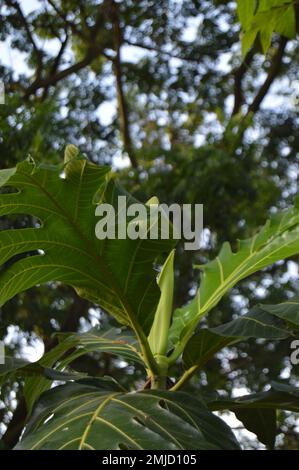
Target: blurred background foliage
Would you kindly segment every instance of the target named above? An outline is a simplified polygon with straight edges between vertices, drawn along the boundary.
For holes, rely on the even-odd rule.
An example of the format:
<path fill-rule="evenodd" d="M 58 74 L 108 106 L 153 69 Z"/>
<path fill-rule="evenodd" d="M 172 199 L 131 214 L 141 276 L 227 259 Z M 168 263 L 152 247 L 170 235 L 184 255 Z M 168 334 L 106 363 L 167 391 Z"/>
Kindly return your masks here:
<path fill-rule="evenodd" d="M 291 204 L 298 190 L 299 158 L 298 106 L 299 99 L 298 42 L 275 32 L 265 54 L 257 38 L 244 57 L 241 52 L 240 29 L 235 1 L 160 0 L 120 1 L 108 0 L 2 0 L 0 8 L 0 78 L 5 84 L 5 104 L 0 106 L 0 168 L 8 168 L 29 156 L 38 161 L 54 163 L 60 162 L 66 143 L 76 144 L 92 161 L 111 165 L 124 186 L 143 202 L 156 194 L 162 203 L 204 203 L 204 247 L 198 252 L 184 252 L 179 245 L 176 261 L 176 307 L 186 303 L 194 294 L 199 275 L 191 266 L 205 261 L 216 254 L 224 240 L 229 240 L 235 247 L 236 239 L 249 236 L 272 213 Z M 34 361 L 56 343 L 54 332 L 83 330 L 108 321 L 104 312 L 78 297 L 71 289 L 59 284 L 41 285 L 14 298 L 0 310 L 1 334 L 11 355 L 28 357 Z M 217 390 L 224 395 L 232 393 L 236 395 L 264 389 L 273 378 L 297 383 L 298 367 L 289 364 L 290 344 L 286 342 L 250 341 L 223 351 L 210 362 L 188 387 L 204 392 Z M 214 326 L 236 317 L 258 302 L 278 303 L 298 291 L 298 258 L 273 265 L 239 284 L 210 314 L 207 323 Z M 1 388 L 0 429 L 3 447 L 11 448 L 19 437 L 26 415 L 21 382 L 12 382 Z M 140 371 L 108 355 L 89 354 L 72 366 L 99 376 L 111 373 L 129 384 L 142 386 Z M 281 414 L 278 448 L 298 449 L 298 425 L 294 415 Z M 27 217 L 1 218 L 0 228 L 27 226 L 35 222 Z M 244 447 L 250 449 L 258 446 L 255 436 L 240 432 Z M 295 3 L 294 12 L 298 31 L 299 4 Z"/>

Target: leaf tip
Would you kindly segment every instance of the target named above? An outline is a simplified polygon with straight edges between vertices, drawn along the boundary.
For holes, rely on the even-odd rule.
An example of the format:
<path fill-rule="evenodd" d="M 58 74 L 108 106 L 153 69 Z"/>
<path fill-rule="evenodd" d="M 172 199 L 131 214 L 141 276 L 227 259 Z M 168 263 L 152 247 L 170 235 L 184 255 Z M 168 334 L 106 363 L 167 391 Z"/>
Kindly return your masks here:
<path fill-rule="evenodd" d="M 64 156 L 64 163 L 66 164 L 73 159 L 77 157 L 79 153 L 79 149 L 74 145 L 72 144 L 68 144 L 65 149 Z"/>

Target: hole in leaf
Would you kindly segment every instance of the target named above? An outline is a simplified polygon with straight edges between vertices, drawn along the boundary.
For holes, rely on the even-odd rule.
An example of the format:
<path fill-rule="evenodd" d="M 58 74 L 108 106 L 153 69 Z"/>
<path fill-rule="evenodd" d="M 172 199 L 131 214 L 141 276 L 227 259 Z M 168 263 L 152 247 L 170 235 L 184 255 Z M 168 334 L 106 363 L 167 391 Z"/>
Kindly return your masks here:
<path fill-rule="evenodd" d="M 170 411 L 170 409 L 167 402 L 162 399 L 162 400 L 159 401 L 159 405 L 158 406 L 164 410 Z"/>
<path fill-rule="evenodd" d="M 44 424 L 45 424 L 51 420 L 54 416 L 54 413 L 51 414 L 45 419 Z"/>
<path fill-rule="evenodd" d="M 145 427 L 145 422 L 140 418 L 136 416 L 132 418 L 132 420 L 142 426 Z"/>
<path fill-rule="evenodd" d="M 15 187 L 11 186 L 4 186 L 0 188 L 0 194 L 16 194 L 20 193 L 20 190 Z"/>
<path fill-rule="evenodd" d="M 21 260 L 29 257 L 38 256 L 42 256 L 45 254 L 43 250 L 31 250 L 33 251 L 29 251 L 22 253 L 20 253 L 12 257 L 3 264 L 0 268 L 0 272 L 8 268 L 14 264 L 15 263 Z"/>
<path fill-rule="evenodd" d="M 130 447 L 127 445 L 123 443 L 119 443 L 118 446 L 119 450 L 130 450 Z"/>
<path fill-rule="evenodd" d="M 26 214 L 8 214 L 10 215 L 0 217 L 0 230 L 4 230 L 24 228 L 39 228 L 42 226 L 42 222 L 36 217 Z"/>

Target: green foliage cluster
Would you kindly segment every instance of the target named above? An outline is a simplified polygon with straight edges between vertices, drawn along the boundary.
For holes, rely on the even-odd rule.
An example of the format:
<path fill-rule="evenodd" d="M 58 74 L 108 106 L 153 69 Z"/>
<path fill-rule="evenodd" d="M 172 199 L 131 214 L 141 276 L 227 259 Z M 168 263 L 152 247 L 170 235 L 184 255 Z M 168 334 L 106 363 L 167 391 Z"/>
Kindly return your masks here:
<path fill-rule="evenodd" d="M 296 38 L 296 15 L 295 8 L 296 0 L 284 1 L 286 0 L 260 0 L 257 2 L 254 0 L 238 0 L 238 14 L 243 31 L 242 40 L 242 53 L 245 56 L 255 41 L 258 35 L 263 52 L 266 53 L 270 46 L 273 33 L 278 33 L 290 39 Z"/>
<path fill-rule="evenodd" d="M 0 106 L 0 168 L 17 167 L 11 178 L 24 191 L 27 178 L 49 178 L 49 189 L 59 208 L 38 191 L 26 196 L 22 211 L 15 185 L 1 187 L 1 252 L 5 260 L 0 272 L 2 292 L 1 331 L 9 357 L 0 393 L 1 443 L 6 449 L 15 447 L 39 395 L 45 416 L 56 399 L 49 388 L 53 379 L 68 382 L 57 399 L 81 392 L 119 393 L 123 404 L 108 400 L 106 404 L 128 420 L 126 392 L 151 386 L 145 381 L 149 367 L 163 369 L 162 380 L 151 380 L 159 389 L 185 386 L 177 406 L 172 405 L 169 419 L 181 426 L 189 426 L 178 410 L 186 417 L 191 394 L 202 413 L 195 430 L 188 428 L 203 446 L 219 446 L 219 439 L 197 434 L 211 418 L 207 410 L 230 410 L 269 447 L 298 449 L 296 389 L 298 366 L 290 364 L 291 345 L 297 326 L 296 295 L 298 291 L 296 237 L 296 208 L 290 209 L 298 189 L 298 114 L 294 84 L 298 77 L 298 47 L 294 31 L 298 29 L 298 2 L 248 1 L 233 2 L 191 1 L 106 1 L 43 0 L 30 12 L 24 2 L 4 0 L 0 7 L 0 47 L 10 47 L 9 61 L 1 56 L 0 77 L 6 88 L 6 103 Z M 146 201 L 154 194 L 164 203 L 204 203 L 205 245 L 200 252 L 186 254 L 178 243 L 173 256 L 173 243 L 158 247 L 139 278 L 138 269 L 131 271 L 127 304 L 123 305 L 127 267 L 135 244 L 104 246 L 100 263 L 89 265 L 101 243 L 94 239 L 94 208 L 90 191 L 91 206 L 84 202 L 83 224 L 68 225 L 76 210 L 74 199 L 68 197 L 76 188 L 69 180 L 69 193 L 65 195 L 59 174 L 62 170 L 61 157 L 66 141 L 77 145 L 85 157 L 74 161 L 74 178 L 78 181 L 77 168 L 87 167 L 86 182 L 94 171 L 105 183 L 108 200 L 117 177 L 132 199 Z M 36 365 L 22 361 L 29 349 L 45 349 L 45 355 Z M 146 276 L 152 281 L 143 316 L 138 310 Z M 259 443 L 240 434 L 240 444 L 246 448 L 261 448 Z M 66 260 L 71 265 L 55 270 L 41 267 L 43 259 L 57 265 Z M 88 424 L 88 414 L 85 421 L 74 419 L 74 439 Z M 250 240 L 259 233 L 252 255 L 248 257 L 248 244 L 236 240 Z M 37 419 L 32 428 L 34 436 L 47 431 Z M 10 251 L 9 236 L 18 239 L 19 252 Z M 33 198 L 42 202 L 39 210 L 28 209 Z M 286 237 L 291 244 L 270 256 Z M 243 400 L 231 398 L 239 389 L 247 394 Z M 58 254 L 56 247 L 69 240 L 68 249 Z M 136 321 L 133 333 L 118 324 L 132 326 L 131 315 Z M 138 421 L 144 424 L 144 411 L 138 406 Z M 90 275 L 97 280 L 96 292 L 89 284 Z M 14 209 L 7 216 L 7 200 L 13 201 Z M 282 210 L 286 214 L 279 232 L 278 220 Z M 82 248 L 85 254 L 80 264 L 76 254 Z M 21 272 L 32 266 L 32 279 Z M 86 403 L 86 413 L 94 413 L 93 404 Z M 65 218 L 60 206 L 66 205 L 70 215 Z M 151 421 L 150 431 L 163 438 Z M 171 445 L 166 430 L 163 436 L 165 446 Z M 224 428 L 221 421 L 214 422 L 220 434 Z M 257 232 L 269 215 L 272 222 Z M 49 441 L 49 446 L 64 446 L 64 442 Z M 157 404 L 154 398 L 148 406 L 155 412 Z M 61 230 L 54 230 L 54 213 Z M 177 448 L 186 446 L 175 436 Z M 240 53 L 240 28 L 244 55 Z M 135 426 L 128 434 L 134 441 Z M 52 427 L 64 419 L 61 413 Z M 245 265 L 244 271 L 236 266 L 239 261 Z M 76 408 L 73 418 L 82 415 Z M 157 266 L 161 274 L 156 284 Z M 101 291 L 102 280 L 108 289 Z M 17 282 L 10 282 L 12 272 Z M 89 438 L 84 442 L 95 447 Z"/>
<path fill-rule="evenodd" d="M 1 262 L 4 266 L 0 278 L 0 300 L 2 304 L 20 292 L 42 282 L 63 282 L 74 288 L 80 296 L 96 303 L 120 323 L 130 329 L 128 337 L 110 330 L 102 337 L 100 332 L 69 336 L 42 358 L 39 363 L 29 364 L 10 359 L 0 370 L 4 380 L 16 374 L 26 376 L 24 388 L 28 411 L 32 409 L 32 416 L 17 449 L 122 449 L 237 449 L 238 444 L 226 425 L 208 410 L 220 405 L 206 396 L 198 402 L 178 391 L 210 357 L 225 346 L 250 338 L 283 339 L 298 336 L 298 302 L 292 301 L 292 307 L 286 311 L 281 307 L 256 307 L 246 315 L 212 329 L 203 328 L 195 333 L 199 322 L 237 282 L 258 270 L 299 252 L 299 207 L 295 207 L 276 215 L 250 239 L 241 242 L 237 253 L 232 253 L 229 243 L 225 243 L 216 259 L 202 266 L 203 274 L 198 292 L 193 301 L 172 313 L 174 281 L 174 250 L 170 251 L 156 283 L 153 265 L 163 253 L 169 252 L 174 240 L 163 240 L 161 233 L 158 239 L 96 239 L 94 204 L 115 203 L 121 191 L 109 177 L 108 168 L 96 166 L 78 155 L 75 146 L 67 146 L 63 165 L 49 166 L 28 161 L 19 164 L 14 168 L 0 171 L 0 182 L 2 187 L 12 188 L 14 192 L 2 195 L 0 201 L 1 215 L 24 212 L 39 219 L 41 227 L 1 231 Z M 65 367 L 88 350 L 110 352 L 143 365 L 151 390 L 129 393 L 111 377 L 83 377 Z M 276 429 L 275 409 L 298 409 L 299 399 L 296 389 L 290 388 L 289 393 L 295 394 L 291 403 L 277 397 L 264 412 L 264 398 L 254 401 L 257 415 L 254 420 L 242 409 L 237 415 L 249 429 L 255 431 L 263 443 L 273 448 L 276 433 L 269 436 L 261 426 L 265 419 Z M 185 371 L 168 392 L 152 392 L 168 389 L 169 371 L 182 354 Z M 73 383 L 52 389 L 40 396 L 51 382 L 59 379 Z M 7 266 L 6 262 L 20 254 L 24 255 Z M 63 353 L 76 350 L 64 359 Z M 230 409 L 231 404 L 224 403 L 222 407 Z M 127 195 L 128 203 L 134 201 Z"/>

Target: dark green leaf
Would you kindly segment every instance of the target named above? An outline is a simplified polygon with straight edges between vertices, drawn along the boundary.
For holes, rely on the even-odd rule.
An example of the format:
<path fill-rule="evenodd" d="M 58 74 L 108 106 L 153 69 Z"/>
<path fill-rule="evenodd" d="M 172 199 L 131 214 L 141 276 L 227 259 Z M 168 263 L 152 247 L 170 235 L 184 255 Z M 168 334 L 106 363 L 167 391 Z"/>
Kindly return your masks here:
<path fill-rule="evenodd" d="M 272 315 L 260 310 L 257 306 L 247 314 L 227 323 L 214 328 L 206 329 L 202 329 L 197 333 L 191 337 L 186 346 L 183 353 L 183 361 L 186 368 L 190 368 L 194 365 L 200 367 L 206 363 L 212 356 L 224 347 L 247 338 L 282 339 L 290 336 L 291 332 L 286 330 L 284 322 L 279 320 Z"/>
<path fill-rule="evenodd" d="M 0 177 L 1 183 L 16 188 L 19 192 L 0 195 L 0 215 L 19 214 L 26 214 L 39 218 L 42 227 L 0 231 L 0 263 L 3 264 L 16 255 L 25 255 L 2 269 L 0 276 L 0 304 L 2 305 L 16 294 L 42 282 L 59 281 L 73 286 L 80 295 L 98 304 L 122 323 L 131 327 L 139 323 L 147 335 L 153 320 L 154 312 L 159 300 L 160 292 L 156 282 L 156 274 L 153 268 L 154 261 L 161 253 L 170 251 L 174 244 L 172 240 L 128 239 L 109 239 L 99 240 L 95 234 L 95 227 L 98 220 L 95 215 L 96 204 L 109 203 L 118 211 L 118 195 L 124 195 L 128 206 L 136 201 L 115 184 L 112 180 L 108 183 L 111 176 L 108 168 L 97 166 L 80 157 L 66 161 L 63 178 L 61 174 L 61 166 L 46 168 L 27 161 L 21 163 L 13 170 L 4 170 Z M 28 257 L 28 253 L 36 253 Z"/>
<path fill-rule="evenodd" d="M 186 449 L 238 449 L 239 447 L 231 431 L 223 421 L 208 411 L 204 404 L 192 396 L 181 392 L 147 391 L 126 394 L 101 391 L 93 386 L 73 383 L 52 389 L 44 394 L 36 406 L 28 430 L 16 449 L 99 449 L 129 449 L 133 450 L 144 449 L 167 450 Z"/>
<path fill-rule="evenodd" d="M 244 424 L 245 428 L 252 432 L 256 434 L 260 442 L 266 445 L 269 449 L 273 449 L 275 445 L 275 441 L 277 433 L 276 410 L 272 409 L 264 409 L 262 408 L 253 410 L 249 408 L 248 409 L 244 408 L 245 409 L 239 409 L 234 411 L 237 418 Z"/>
<path fill-rule="evenodd" d="M 271 389 L 267 391 L 244 396 L 232 399 L 220 399 L 216 400 L 212 399 L 207 403 L 210 410 L 228 410 L 232 411 L 236 414 L 237 418 L 241 420 L 246 428 L 257 435 L 261 442 L 265 443 L 269 448 L 273 448 L 277 431 L 276 418 L 276 410 L 287 410 L 295 412 L 299 412 L 299 388 L 294 386 L 276 382 L 272 382 Z"/>
<path fill-rule="evenodd" d="M 289 300 L 276 305 L 269 305 L 259 304 L 259 308 L 286 321 L 291 323 L 294 325 L 299 326 L 299 296 L 296 296 Z"/>
<path fill-rule="evenodd" d="M 287 338 L 291 333 L 285 329 L 284 323 L 276 318 L 272 315 L 262 311 L 257 306 L 248 313 L 239 317 L 235 320 L 211 329 L 211 331 L 221 336 L 239 338 L 254 338 L 277 339 L 282 339 Z"/>
<path fill-rule="evenodd" d="M 229 410 L 233 411 L 241 409 L 278 409 L 299 412 L 299 388 L 294 386 L 276 382 L 272 382 L 270 390 L 266 391 L 243 396 L 241 397 L 230 399 L 222 399 L 212 400 L 207 403 L 210 410 Z"/>

